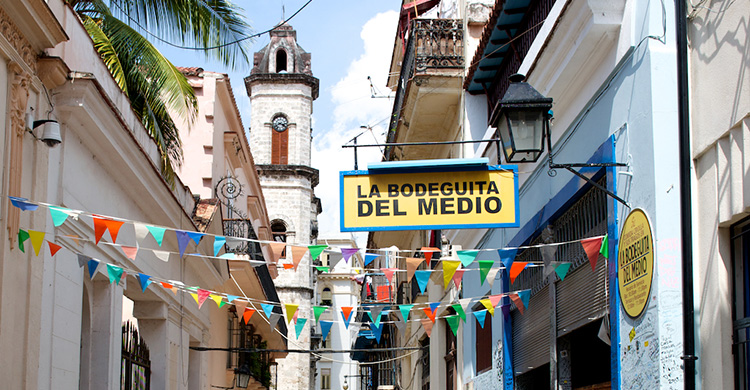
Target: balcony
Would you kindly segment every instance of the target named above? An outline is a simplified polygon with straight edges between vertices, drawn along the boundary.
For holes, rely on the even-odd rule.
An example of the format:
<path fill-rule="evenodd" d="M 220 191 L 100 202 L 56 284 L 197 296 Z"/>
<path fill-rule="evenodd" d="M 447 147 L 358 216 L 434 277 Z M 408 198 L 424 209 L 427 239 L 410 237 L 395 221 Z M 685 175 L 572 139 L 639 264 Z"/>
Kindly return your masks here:
<path fill-rule="evenodd" d="M 464 48 L 463 21 L 459 19 L 414 19 L 411 24 L 405 39 L 397 38 L 394 50 L 388 83 L 396 92 L 387 142 L 449 141 L 459 139 L 458 118 L 460 103 L 462 79 L 465 62 Z M 411 146 L 407 148 L 401 147 L 390 147 L 386 149 L 385 160 L 405 160 L 439 158 L 447 156 L 451 146 Z"/>

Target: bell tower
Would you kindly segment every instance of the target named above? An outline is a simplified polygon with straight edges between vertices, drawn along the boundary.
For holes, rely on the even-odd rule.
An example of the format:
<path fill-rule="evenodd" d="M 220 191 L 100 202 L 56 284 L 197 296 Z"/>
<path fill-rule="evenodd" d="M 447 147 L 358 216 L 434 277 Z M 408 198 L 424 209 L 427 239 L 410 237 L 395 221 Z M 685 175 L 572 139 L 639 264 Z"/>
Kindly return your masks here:
<path fill-rule="evenodd" d="M 314 242 L 317 236 L 317 215 L 322 211 L 319 199 L 315 197 L 313 190 L 318 183 L 318 170 L 311 167 L 311 118 L 313 102 L 318 96 L 319 80 L 311 75 L 311 54 L 306 52 L 297 43 L 295 30 L 287 24 L 282 24 L 270 31 L 270 43 L 254 55 L 254 65 L 250 75 L 244 79 L 251 106 L 251 126 L 249 134 L 249 141 L 259 175 L 270 220 L 273 237 L 277 241 L 285 241 L 291 245 L 306 246 Z M 313 283 L 310 257 L 307 253 L 295 269 L 279 269 L 279 276 L 274 280 L 281 303 L 299 304 L 298 313 L 299 318 L 312 318 Z M 278 359 L 278 389 L 311 389 L 313 385 L 310 354 L 289 354 L 284 359 Z M 288 347 L 295 349 L 310 349 L 310 322 L 297 339 L 294 323 L 288 326 Z M 293 261 L 288 245 L 286 256 L 288 262 Z"/>

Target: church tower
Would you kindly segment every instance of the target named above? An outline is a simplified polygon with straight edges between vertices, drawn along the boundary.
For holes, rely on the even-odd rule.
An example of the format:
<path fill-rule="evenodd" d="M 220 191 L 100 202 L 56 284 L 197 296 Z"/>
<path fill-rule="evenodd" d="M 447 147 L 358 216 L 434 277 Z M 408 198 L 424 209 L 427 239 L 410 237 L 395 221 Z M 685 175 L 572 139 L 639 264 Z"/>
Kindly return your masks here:
<path fill-rule="evenodd" d="M 313 188 L 318 184 L 318 170 L 311 167 L 311 118 L 313 102 L 318 96 L 319 80 L 311 75 L 311 54 L 306 52 L 297 43 L 295 30 L 287 24 L 281 24 L 270 32 L 270 43 L 254 55 L 254 65 L 250 75 L 244 79 L 251 106 L 250 145 L 258 171 L 271 223 L 271 228 L 274 239 L 296 245 L 306 246 L 314 242 L 317 236 L 317 216 L 321 211 L 320 200 L 314 196 Z M 281 303 L 299 304 L 298 318 L 312 318 L 313 284 L 311 261 L 308 253 L 302 260 L 296 269 L 279 269 L 279 276 L 274 280 Z M 313 385 L 310 354 L 292 354 L 278 361 L 278 389 L 310 390 Z M 292 349 L 310 349 L 310 323 L 306 324 L 298 339 L 293 322 L 288 328 L 288 347 Z M 291 263 L 291 248 L 287 246 L 286 256 Z"/>

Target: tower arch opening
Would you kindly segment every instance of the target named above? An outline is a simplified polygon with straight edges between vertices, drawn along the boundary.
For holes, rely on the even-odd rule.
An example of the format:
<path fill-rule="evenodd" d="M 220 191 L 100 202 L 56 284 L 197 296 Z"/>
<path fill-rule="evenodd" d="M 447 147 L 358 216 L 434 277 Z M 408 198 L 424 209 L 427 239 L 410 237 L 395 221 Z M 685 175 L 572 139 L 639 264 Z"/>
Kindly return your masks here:
<path fill-rule="evenodd" d="M 279 48 L 276 53 L 276 66 L 275 68 L 277 73 L 286 73 L 288 72 L 287 55 L 286 51 L 283 49 Z"/>

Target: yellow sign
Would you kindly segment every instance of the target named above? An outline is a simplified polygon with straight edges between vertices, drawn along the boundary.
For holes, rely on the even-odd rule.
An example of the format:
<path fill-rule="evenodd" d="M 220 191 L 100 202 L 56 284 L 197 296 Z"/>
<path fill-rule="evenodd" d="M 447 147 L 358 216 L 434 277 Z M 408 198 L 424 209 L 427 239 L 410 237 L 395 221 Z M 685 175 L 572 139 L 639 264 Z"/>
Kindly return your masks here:
<path fill-rule="evenodd" d="M 640 209 L 635 209 L 630 213 L 625 221 L 620 237 L 618 255 L 619 272 L 618 276 L 619 282 L 619 292 L 623 307 L 627 315 L 632 318 L 637 318 L 643 313 L 649 302 L 654 270 L 654 253 L 652 232 L 648 218 L 644 211 Z"/>
<path fill-rule="evenodd" d="M 417 230 L 438 229 L 517 227 L 519 218 L 516 167 L 489 166 L 481 170 L 442 172 L 372 173 L 365 171 L 341 172 L 341 231 Z"/>

